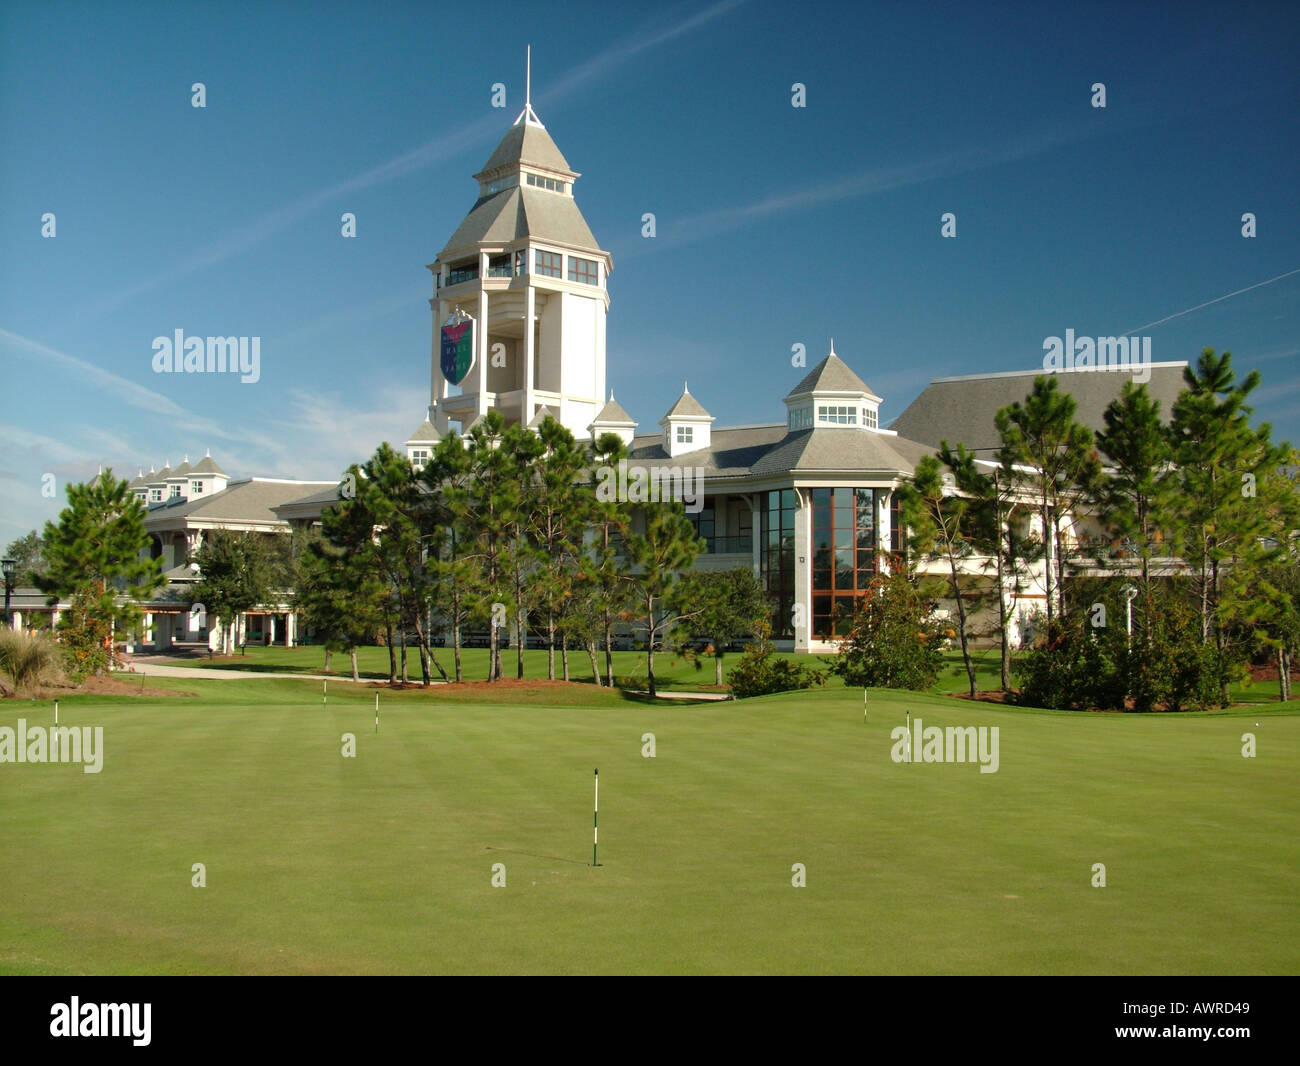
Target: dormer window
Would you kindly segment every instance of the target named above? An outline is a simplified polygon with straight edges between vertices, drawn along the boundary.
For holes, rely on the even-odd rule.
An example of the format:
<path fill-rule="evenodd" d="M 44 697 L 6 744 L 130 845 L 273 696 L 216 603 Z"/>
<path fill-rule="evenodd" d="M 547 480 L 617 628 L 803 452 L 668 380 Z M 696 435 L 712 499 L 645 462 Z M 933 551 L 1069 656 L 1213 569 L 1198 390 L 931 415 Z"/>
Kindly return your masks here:
<path fill-rule="evenodd" d="M 686 444 L 693 443 L 693 426 L 678 426 L 676 429 L 676 442 L 679 444 Z"/>
<path fill-rule="evenodd" d="M 518 182 L 517 175 L 510 175 L 505 177 L 497 179 L 487 184 L 484 190 L 484 195 L 489 196 L 499 192 L 516 186 Z"/>
<path fill-rule="evenodd" d="M 149 491 L 149 502 L 162 502 L 162 488 L 151 488 Z"/>
<path fill-rule="evenodd" d="M 872 407 L 864 407 L 862 410 L 862 425 L 873 429 L 878 428 L 878 414 L 876 408 Z"/>
<path fill-rule="evenodd" d="M 430 453 L 428 449 L 419 448 L 411 450 L 410 458 L 413 469 L 420 471 L 428 462 L 430 457 Z"/>
<path fill-rule="evenodd" d="M 191 483 L 191 495 L 197 495 L 202 494 L 203 488 L 203 482 L 200 480 L 193 480 Z"/>
<path fill-rule="evenodd" d="M 842 425 L 857 425 L 858 411 L 857 407 L 846 405 L 834 405 L 818 404 L 817 424 Z"/>
<path fill-rule="evenodd" d="M 171 485 L 169 495 L 172 499 L 181 496 L 181 485 Z"/>
<path fill-rule="evenodd" d="M 811 428 L 813 424 L 812 409 L 809 405 L 804 407 L 791 408 L 789 412 L 789 430 L 796 431 Z"/>
<path fill-rule="evenodd" d="M 563 182 L 531 173 L 527 173 L 527 183 L 532 186 L 563 194 L 568 194 L 568 185 Z"/>

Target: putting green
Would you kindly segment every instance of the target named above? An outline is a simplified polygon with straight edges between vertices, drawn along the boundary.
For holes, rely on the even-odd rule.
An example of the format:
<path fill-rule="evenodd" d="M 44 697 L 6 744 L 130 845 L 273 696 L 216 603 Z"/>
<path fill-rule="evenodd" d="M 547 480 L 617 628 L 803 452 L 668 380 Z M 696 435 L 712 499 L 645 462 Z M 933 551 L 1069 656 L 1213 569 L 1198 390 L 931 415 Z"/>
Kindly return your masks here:
<path fill-rule="evenodd" d="M 1095 715 L 1004 709 L 932 696 L 872 691 L 864 724 L 861 691 L 839 688 L 713 705 L 650 704 L 592 688 L 450 700 L 446 691 L 382 693 L 379 735 L 374 734 L 373 689 L 332 682 L 325 707 L 317 683 L 297 680 L 207 681 L 163 678 L 150 686 L 194 691 L 194 698 L 82 697 L 61 701 L 60 724 L 103 727 L 103 772 L 87 775 L 79 765 L 0 764 L 0 973 L 372 973 L 788 972 L 1185 974 L 1294 973 L 1300 966 L 1299 717 L 1278 707 L 1208 715 Z M 998 772 L 970 763 L 894 763 L 890 733 L 908 710 L 929 725 L 999 728 Z M 0 704 L 0 727 L 50 725 L 50 701 Z M 600 863 L 590 867 L 593 768 L 600 767 Z M 1257 736 L 1258 756 L 1242 758 L 1242 733 Z M 342 733 L 356 735 L 356 758 L 342 757 Z M 207 887 L 192 887 L 194 863 L 204 864 Z M 655 758 L 643 758 L 643 733 L 654 733 Z M 1105 864 L 1106 888 L 1093 887 L 1095 863 Z M 792 887 L 795 863 L 804 866 L 807 887 Z M 492 887 L 494 863 L 504 865 L 505 887 Z"/>

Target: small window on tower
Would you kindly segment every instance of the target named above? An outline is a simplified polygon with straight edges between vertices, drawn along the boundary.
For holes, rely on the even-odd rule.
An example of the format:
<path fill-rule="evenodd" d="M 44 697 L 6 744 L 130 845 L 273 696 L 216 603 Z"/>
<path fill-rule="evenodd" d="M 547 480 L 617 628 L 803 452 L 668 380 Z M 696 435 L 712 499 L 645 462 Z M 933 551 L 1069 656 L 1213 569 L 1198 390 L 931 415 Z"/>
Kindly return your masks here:
<path fill-rule="evenodd" d="M 596 286 L 599 282 L 598 266 L 595 261 L 569 256 L 569 280 Z"/>
<path fill-rule="evenodd" d="M 538 250 L 535 257 L 536 272 L 540 275 L 558 278 L 562 277 L 562 254 Z"/>
<path fill-rule="evenodd" d="M 689 426 L 678 426 L 676 429 L 676 442 L 680 444 L 683 443 L 693 443 L 693 427 Z"/>
<path fill-rule="evenodd" d="M 202 493 L 203 489 L 203 484 L 201 480 L 192 480 L 191 482 L 190 491 L 191 495 L 198 495 Z"/>

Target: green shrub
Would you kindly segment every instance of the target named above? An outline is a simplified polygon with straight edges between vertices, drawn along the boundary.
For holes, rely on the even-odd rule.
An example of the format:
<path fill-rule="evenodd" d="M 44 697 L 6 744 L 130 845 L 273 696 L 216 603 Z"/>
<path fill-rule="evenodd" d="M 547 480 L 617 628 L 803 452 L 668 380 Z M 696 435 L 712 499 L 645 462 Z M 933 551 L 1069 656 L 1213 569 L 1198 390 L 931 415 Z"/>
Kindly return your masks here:
<path fill-rule="evenodd" d="M 934 614 L 935 601 L 926 596 L 906 574 L 877 575 L 858 600 L 847 637 L 841 645 L 831 671 L 843 677 L 846 685 L 852 687 L 885 687 L 924 691 L 934 686 L 942 666 L 942 648 L 951 631 L 949 625 Z"/>
<path fill-rule="evenodd" d="M 728 678 L 733 696 L 740 699 L 786 691 L 806 689 L 824 684 L 825 673 L 813 666 L 800 664 L 774 655 L 775 649 L 769 638 L 770 628 L 765 621 L 757 627 L 756 640 L 746 648 Z"/>

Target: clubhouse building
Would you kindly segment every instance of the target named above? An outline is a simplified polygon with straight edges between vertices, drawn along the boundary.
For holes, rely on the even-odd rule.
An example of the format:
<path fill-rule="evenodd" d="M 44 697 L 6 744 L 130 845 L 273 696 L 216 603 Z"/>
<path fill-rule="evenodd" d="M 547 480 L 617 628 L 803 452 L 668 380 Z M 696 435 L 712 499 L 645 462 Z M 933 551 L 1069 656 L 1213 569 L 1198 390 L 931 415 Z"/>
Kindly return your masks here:
<path fill-rule="evenodd" d="M 599 246 L 578 207 L 574 192 L 578 177 L 528 103 L 477 175 L 478 195 L 467 215 L 432 263 L 430 403 L 404 447 L 413 466 L 422 467 L 440 440 L 455 428 L 463 435 L 491 409 L 532 428 L 551 415 L 581 440 L 615 432 L 629 447 L 628 471 L 651 481 L 698 485 L 687 511 L 707 546 L 697 568 L 752 567 L 773 599 L 773 636 L 780 648 L 814 652 L 834 650 L 837 608 L 846 608 L 904 543 L 894 490 L 943 439 L 963 443 L 990 464 L 998 442 L 995 413 L 1027 395 L 1042 368 L 935 380 L 887 427 L 880 422 L 881 397 L 854 371 L 863 354 L 830 350 L 814 367 L 798 370 L 765 414 L 771 421 L 719 427 L 707 410 L 708 385 L 699 397 L 686 386 L 672 407 L 646 429 L 615 397 L 607 372 L 606 320 L 612 257 Z M 180 641 L 216 638 L 187 627 L 184 591 L 197 577 L 190 560 L 206 529 L 224 528 L 275 533 L 314 523 L 339 496 L 336 484 L 259 478 L 230 479 L 209 455 L 196 464 L 140 473 L 131 486 L 149 509 L 146 525 L 171 584 L 148 611 L 146 643 L 162 649 Z M 1077 399 L 1077 419 L 1094 429 L 1103 428 L 1103 412 L 1130 375 L 1126 371 L 1056 370 L 1061 389 Z M 291 604 L 278 602 L 246 616 L 240 623 L 241 639 L 292 645 L 298 636 Z M 1183 363 L 1143 363 L 1141 379 L 1167 414 L 1182 385 Z M 1006 594 L 1017 627 L 1028 625 L 1045 597 L 1041 564 Z M 1067 521 L 1067 538 L 1088 536 L 1087 520 Z M 23 605 L 26 611 L 49 611 L 42 601 Z"/>

